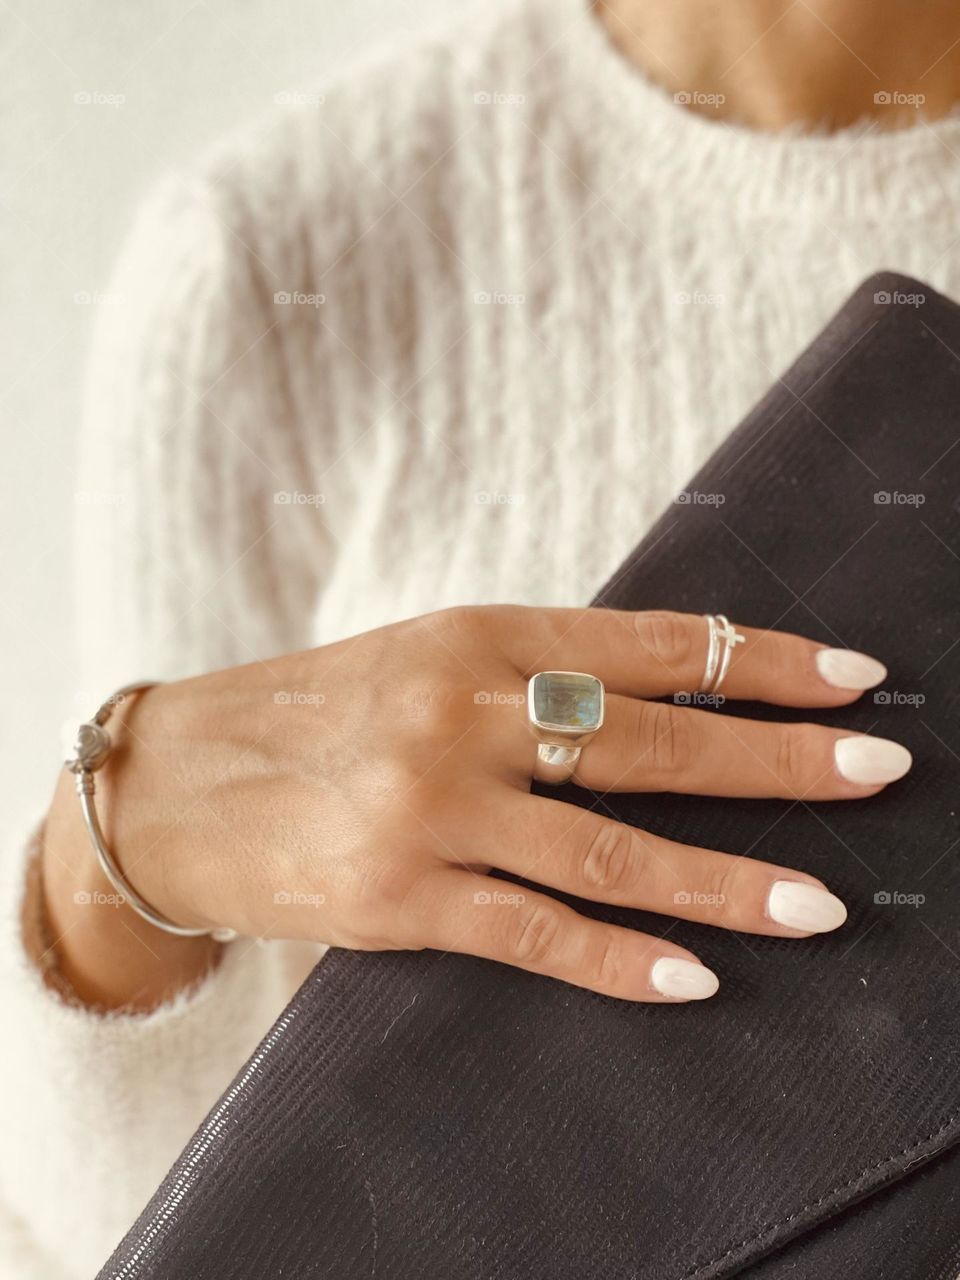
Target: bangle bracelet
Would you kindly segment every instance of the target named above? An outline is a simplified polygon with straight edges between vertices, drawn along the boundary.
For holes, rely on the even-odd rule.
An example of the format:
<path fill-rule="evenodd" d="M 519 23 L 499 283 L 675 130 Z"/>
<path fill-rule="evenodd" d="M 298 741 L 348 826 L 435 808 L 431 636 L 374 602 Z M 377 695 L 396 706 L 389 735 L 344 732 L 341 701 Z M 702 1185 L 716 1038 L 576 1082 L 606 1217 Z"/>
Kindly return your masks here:
<path fill-rule="evenodd" d="M 103 766 L 113 747 L 112 739 L 104 727 L 114 709 L 129 695 L 155 687 L 157 681 L 143 681 L 123 686 L 98 709 L 92 720 L 79 726 L 75 744 L 75 755 L 64 764 L 74 774 L 84 819 L 102 871 L 118 894 L 144 919 L 159 929 L 181 937 L 213 936 L 217 941 L 228 942 L 237 936 L 234 930 L 227 928 L 194 928 L 178 925 L 150 906 L 130 885 L 107 846 L 95 806 L 95 772 Z"/>

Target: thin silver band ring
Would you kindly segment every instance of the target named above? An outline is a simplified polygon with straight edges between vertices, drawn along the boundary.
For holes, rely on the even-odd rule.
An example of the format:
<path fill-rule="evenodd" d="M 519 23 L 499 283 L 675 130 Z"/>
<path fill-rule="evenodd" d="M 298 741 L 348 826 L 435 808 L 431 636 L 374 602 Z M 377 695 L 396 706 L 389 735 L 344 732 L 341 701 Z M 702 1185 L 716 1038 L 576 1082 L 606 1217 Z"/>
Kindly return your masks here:
<path fill-rule="evenodd" d="M 725 615 L 709 615 L 704 615 L 708 626 L 708 648 L 704 674 L 699 687 L 699 692 L 710 693 L 718 692 L 728 672 L 733 651 L 736 645 L 745 643 L 746 637 L 738 632 Z"/>

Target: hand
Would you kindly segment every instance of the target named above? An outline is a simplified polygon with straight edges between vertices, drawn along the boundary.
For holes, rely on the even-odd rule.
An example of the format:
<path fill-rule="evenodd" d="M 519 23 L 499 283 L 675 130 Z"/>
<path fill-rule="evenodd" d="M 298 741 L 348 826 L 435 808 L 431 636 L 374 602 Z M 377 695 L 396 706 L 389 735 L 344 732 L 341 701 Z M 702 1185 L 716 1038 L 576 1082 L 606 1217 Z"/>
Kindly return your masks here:
<path fill-rule="evenodd" d="M 359 950 L 436 948 L 488 957 L 615 997 L 639 1001 L 693 1000 L 714 994 L 718 981 L 689 951 L 666 940 L 587 919 L 549 896 L 483 877 L 494 867 L 582 897 L 749 932 L 798 938 L 840 926 L 846 910 L 821 882 L 799 870 L 670 841 L 529 791 L 537 747 L 522 707 L 527 678 L 540 669 L 592 671 L 607 685 L 606 722 L 582 754 L 574 781 L 600 791 L 663 791 L 720 796 L 838 800 L 868 797 L 908 771 L 911 755 L 897 743 L 816 725 L 757 722 L 653 700 L 697 687 L 704 670 L 707 630 L 703 617 L 667 613 L 495 607 L 455 609 L 387 627 L 329 646 L 158 687 L 137 698 L 123 716 L 122 737 L 100 790 L 107 834 L 123 871 L 147 901 L 179 924 L 228 925 L 250 936 L 312 939 Z M 723 694 L 796 707 L 843 706 L 886 675 L 879 662 L 790 635 L 740 628 L 747 641 L 735 649 Z"/>

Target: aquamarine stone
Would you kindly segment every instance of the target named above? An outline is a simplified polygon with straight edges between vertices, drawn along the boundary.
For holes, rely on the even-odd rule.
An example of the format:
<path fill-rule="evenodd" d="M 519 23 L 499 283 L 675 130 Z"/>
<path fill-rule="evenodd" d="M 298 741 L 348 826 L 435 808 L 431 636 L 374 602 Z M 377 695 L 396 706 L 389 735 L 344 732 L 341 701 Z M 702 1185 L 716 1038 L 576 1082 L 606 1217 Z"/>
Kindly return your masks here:
<path fill-rule="evenodd" d="M 562 672 L 538 673 L 533 682 L 533 711 L 535 721 L 541 726 L 576 730 L 585 732 L 597 729 L 602 722 L 603 702 L 603 686 L 597 678 L 586 674 Z"/>

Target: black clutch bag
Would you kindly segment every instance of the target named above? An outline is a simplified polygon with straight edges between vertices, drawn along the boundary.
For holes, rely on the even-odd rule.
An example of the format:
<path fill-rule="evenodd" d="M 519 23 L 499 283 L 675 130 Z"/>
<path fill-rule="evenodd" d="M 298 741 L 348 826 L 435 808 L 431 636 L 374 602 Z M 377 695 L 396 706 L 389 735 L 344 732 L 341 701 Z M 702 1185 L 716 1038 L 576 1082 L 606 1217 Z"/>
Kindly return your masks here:
<path fill-rule="evenodd" d="M 874 799 L 820 804 L 640 795 L 605 796 L 608 813 L 678 841 L 752 854 L 821 876 L 851 908 L 845 928 L 801 942 L 745 935 L 582 902 L 579 910 L 670 937 L 691 949 L 723 979 L 715 1000 L 676 1007 L 623 1003 L 474 958 L 433 953 L 331 953 L 308 979 L 196 1135 L 101 1274 L 104 1280 L 698 1280 L 736 1275 L 758 1280 L 954 1280 L 960 1270 L 960 735 L 960 309 L 919 282 L 885 274 L 868 280 L 706 465 L 595 602 L 605 606 L 725 613 L 741 624 L 782 629 L 881 655 L 891 670 L 885 688 L 819 720 L 901 740 L 916 756 L 912 773 Z M 782 708 L 727 703 L 722 713 L 772 719 L 811 718 Z M 569 786 L 561 798 L 590 807 L 598 797 Z"/>

